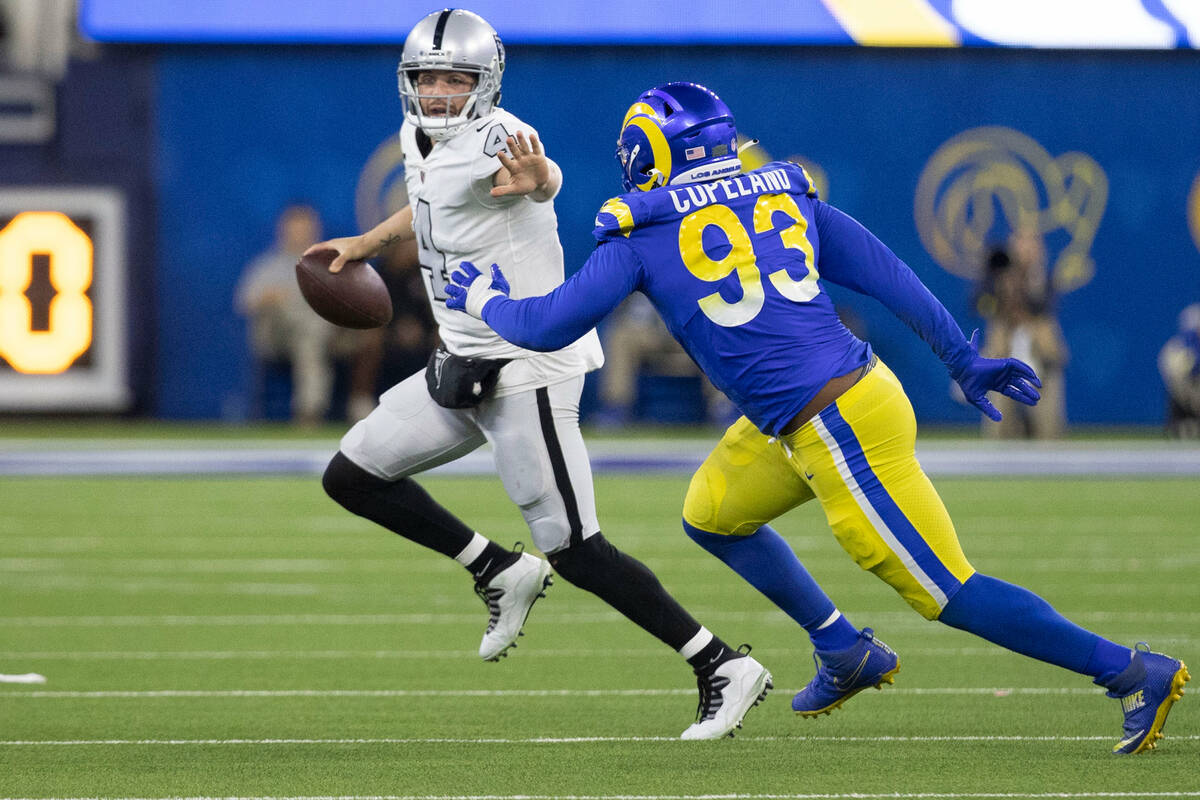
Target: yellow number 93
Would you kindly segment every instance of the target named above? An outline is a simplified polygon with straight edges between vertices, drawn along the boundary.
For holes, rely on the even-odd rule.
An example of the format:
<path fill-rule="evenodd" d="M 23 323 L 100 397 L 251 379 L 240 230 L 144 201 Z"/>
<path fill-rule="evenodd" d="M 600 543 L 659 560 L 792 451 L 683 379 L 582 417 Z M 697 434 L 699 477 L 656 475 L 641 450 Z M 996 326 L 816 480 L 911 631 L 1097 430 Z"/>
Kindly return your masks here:
<path fill-rule="evenodd" d="M 680 256 L 687 269 L 698 278 L 707 282 L 721 281 L 736 271 L 743 297 L 732 304 L 715 292 L 698 300 L 701 311 L 715 324 L 725 327 L 734 327 L 747 323 L 758 315 L 765 301 L 764 289 L 751 236 L 734 212 L 726 206 L 717 204 L 704 207 L 688 215 L 681 221 L 678 234 Z M 807 274 L 798 282 L 783 268 L 767 275 L 771 285 L 787 299 L 798 303 L 809 302 L 820 293 L 813 249 L 806 235 L 808 223 L 795 202 L 788 194 L 762 194 L 755 204 L 753 216 L 755 233 L 764 233 L 773 229 L 773 213 L 783 211 L 793 222 L 778 232 L 784 247 L 803 252 Z M 731 249 L 722 259 L 714 260 L 705 253 L 702 240 L 705 229 L 716 225 L 728 238 Z"/>

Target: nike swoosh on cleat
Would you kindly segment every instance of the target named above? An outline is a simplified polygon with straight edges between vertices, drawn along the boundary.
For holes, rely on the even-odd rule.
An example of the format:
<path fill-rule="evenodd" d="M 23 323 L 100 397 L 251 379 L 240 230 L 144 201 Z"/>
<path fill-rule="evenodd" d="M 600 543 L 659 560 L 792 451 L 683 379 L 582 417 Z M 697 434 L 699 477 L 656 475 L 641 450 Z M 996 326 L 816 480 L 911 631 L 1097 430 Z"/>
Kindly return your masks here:
<path fill-rule="evenodd" d="M 864 656 L 862 660 L 853 673 L 848 678 L 845 682 L 838 680 L 836 681 L 836 685 L 841 686 L 851 686 L 859 677 L 866 665 L 870 655 L 869 650 Z"/>
<path fill-rule="evenodd" d="M 1131 736 L 1118 742 L 1117 746 L 1113 749 L 1117 750 L 1121 750 L 1141 737 L 1144 733 L 1146 729 L 1142 729 Z"/>

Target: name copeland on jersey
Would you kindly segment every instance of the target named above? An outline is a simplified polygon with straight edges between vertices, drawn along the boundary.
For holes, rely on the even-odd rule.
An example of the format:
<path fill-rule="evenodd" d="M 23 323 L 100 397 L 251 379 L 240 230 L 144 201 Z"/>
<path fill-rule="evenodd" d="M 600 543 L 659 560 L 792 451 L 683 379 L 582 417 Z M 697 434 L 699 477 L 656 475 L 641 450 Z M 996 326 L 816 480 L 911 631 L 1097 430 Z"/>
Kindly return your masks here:
<path fill-rule="evenodd" d="M 473 121 L 460 132 L 436 144 L 427 157 L 422 157 L 416 142 L 416 127 L 406 120 L 401 129 L 406 185 L 412 210 L 423 276 L 441 339 L 451 352 L 461 356 L 514 359 L 502 372 L 495 394 L 502 395 L 534 386 L 543 385 L 596 369 L 604 362 L 599 340 L 594 330 L 564 349 L 549 353 L 529 351 L 506 342 L 481 321 L 445 307 L 445 286 L 451 273 L 461 261 L 470 261 L 484 270 L 492 263 L 501 264 L 515 298 L 546 294 L 561 283 L 565 274 L 553 202 L 535 203 L 527 197 L 491 197 L 493 175 L 501 166 L 496 154 L 506 148 L 506 138 L 521 129 L 527 136 L 537 132 L 510 113 L 497 107 L 491 114 Z"/>
<path fill-rule="evenodd" d="M 679 188 L 668 188 L 667 193 L 670 197 L 677 213 L 684 214 L 709 204 L 767 192 L 785 192 L 793 189 L 788 173 L 787 168 L 778 168 L 709 182 L 692 184 Z M 811 180 L 799 165 L 790 165 L 799 167 L 806 182 L 801 188 L 813 195 L 816 191 L 811 189 Z"/>

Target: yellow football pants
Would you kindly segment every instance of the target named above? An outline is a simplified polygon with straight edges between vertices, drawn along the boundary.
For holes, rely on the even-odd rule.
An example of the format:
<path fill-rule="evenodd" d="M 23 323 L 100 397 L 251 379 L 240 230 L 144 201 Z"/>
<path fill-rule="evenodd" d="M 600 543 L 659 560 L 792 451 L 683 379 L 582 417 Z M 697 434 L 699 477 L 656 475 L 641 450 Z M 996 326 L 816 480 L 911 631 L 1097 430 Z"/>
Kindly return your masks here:
<path fill-rule="evenodd" d="M 728 535 L 749 535 L 765 523 L 816 497 L 838 541 L 860 566 L 884 580 L 927 619 L 936 619 L 945 605 L 974 571 L 963 553 L 952 522 L 940 498 L 915 457 L 916 424 L 912 407 L 898 379 L 881 361 L 857 383 L 794 433 L 776 439 L 759 432 L 744 416 L 732 425 L 693 477 L 684 504 L 684 521 L 706 532 Z"/>

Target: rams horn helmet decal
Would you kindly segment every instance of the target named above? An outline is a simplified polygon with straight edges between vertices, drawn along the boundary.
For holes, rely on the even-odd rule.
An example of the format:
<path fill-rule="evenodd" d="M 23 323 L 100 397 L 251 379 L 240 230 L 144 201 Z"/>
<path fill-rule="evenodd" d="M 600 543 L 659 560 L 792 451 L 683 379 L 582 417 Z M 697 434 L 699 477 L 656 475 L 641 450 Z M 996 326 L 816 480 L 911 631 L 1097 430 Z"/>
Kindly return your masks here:
<path fill-rule="evenodd" d="M 638 97 L 626 114 L 621 127 L 616 154 L 621 167 L 625 191 L 647 191 L 660 186 L 686 184 L 734 175 L 741 171 L 741 163 L 737 156 L 738 140 L 734 119 L 728 107 L 710 90 L 695 83 L 675 82 L 652 88 Z"/>

